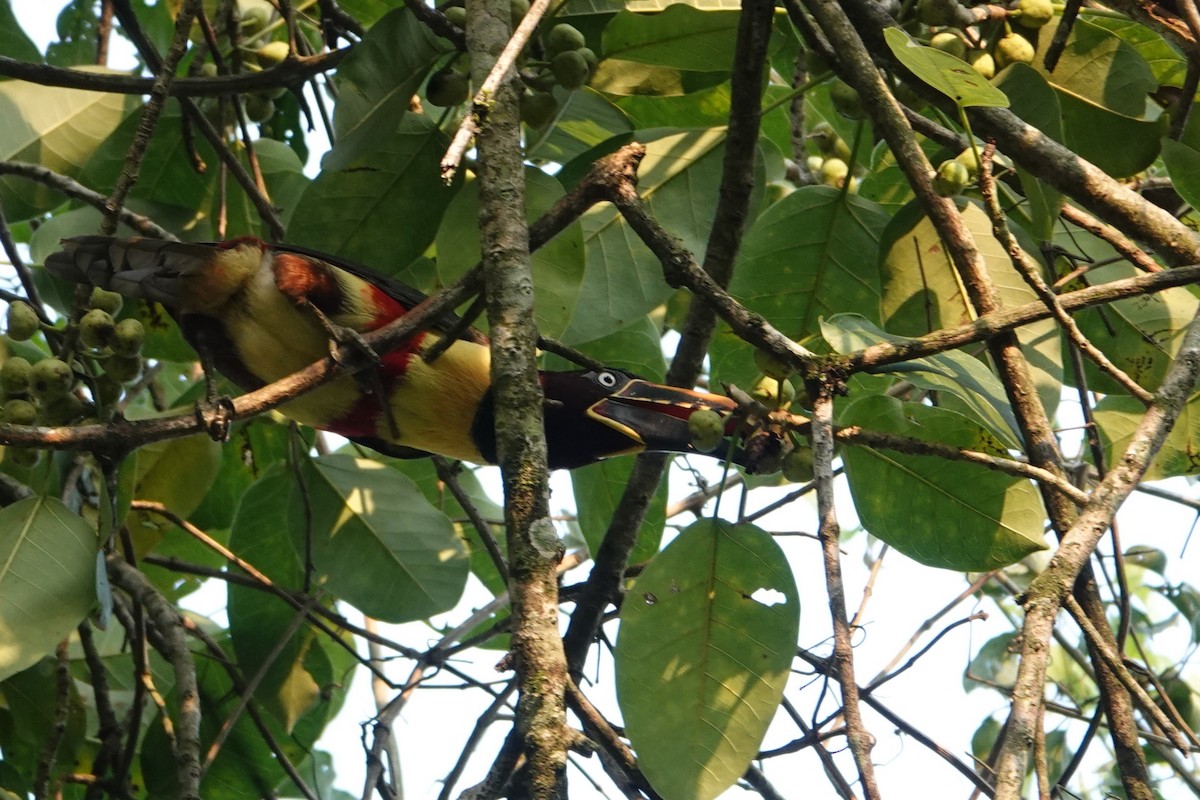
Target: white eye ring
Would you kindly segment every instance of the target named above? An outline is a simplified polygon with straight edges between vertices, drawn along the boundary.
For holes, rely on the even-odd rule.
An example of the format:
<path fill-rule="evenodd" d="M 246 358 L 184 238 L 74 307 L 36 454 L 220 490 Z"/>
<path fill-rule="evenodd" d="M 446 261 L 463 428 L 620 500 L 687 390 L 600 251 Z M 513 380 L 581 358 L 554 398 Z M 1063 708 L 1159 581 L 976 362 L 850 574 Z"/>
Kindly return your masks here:
<path fill-rule="evenodd" d="M 612 388 L 616 386 L 617 382 L 616 376 L 612 373 L 607 371 L 598 373 L 597 378 L 597 382 L 602 386 L 606 388 Z"/>

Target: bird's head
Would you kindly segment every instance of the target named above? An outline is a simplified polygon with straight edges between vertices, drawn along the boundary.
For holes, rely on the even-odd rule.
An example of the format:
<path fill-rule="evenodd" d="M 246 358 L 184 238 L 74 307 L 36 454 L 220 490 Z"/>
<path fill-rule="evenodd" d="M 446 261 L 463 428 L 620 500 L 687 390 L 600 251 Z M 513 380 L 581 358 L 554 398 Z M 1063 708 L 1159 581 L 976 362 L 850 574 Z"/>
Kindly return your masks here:
<path fill-rule="evenodd" d="M 648 382 L 627 371 L 611 369 L 543 372 L 541 378 L 545 398 L 544 413 L 550 469 L 576 468 L 613 456 L 644 451 L 658 452 L 695 453 L 688 427 L 688 418 L 698 409 L 709 409 L 729 416 L 738 406 L 728 397 Z M 486 459 L 496 462 L 493 401 L 489 391 L 475 420 L 473 435 Z M 729 431 L 734 424 L 730 416 Z"/>

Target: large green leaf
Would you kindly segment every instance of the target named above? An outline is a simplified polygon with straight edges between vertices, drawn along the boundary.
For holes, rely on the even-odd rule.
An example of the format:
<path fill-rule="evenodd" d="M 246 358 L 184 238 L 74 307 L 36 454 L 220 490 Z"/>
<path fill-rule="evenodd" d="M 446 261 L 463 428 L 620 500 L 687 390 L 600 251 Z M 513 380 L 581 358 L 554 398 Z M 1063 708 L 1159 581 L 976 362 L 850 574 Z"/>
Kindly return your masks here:
<path fill-rule="evenodd" d="M 346 169 L 352 162 L 369 160 L 376 151 L 385 147 L 386 140 L 396 134 L 402 119 L 407 116 L 411 99 L 435 63 L 453 49 L 448 41 L 438 38 L 407 9 L 402 7 L 394 9 L 375 24 L 337 69 L 338 100 L 332 116 L 337 145 L 325 158 L 332 163 L 322 165 L 326 169 Z"/>
<path fill-rule="evenodd" d="M 682 4 L 673 4 L 656 14 L 641 14 L 625 11 L 618 14 L 603 30 L 603 51 L 604 57 L 692 71 L 709 72 L 731 69 L 739 14 L 731 12 L 701 11 Z"/>
<path fill-rule="evenodd" d="M 571 313 L 578 303 L 585 270 L 585 257 L 582 227 L 576 222 L 534 253 L 531 258 L 536 299 L 535 314 L 539 332 L 550 337 L 560 337 L 569 323 Z M 450 283 L 474 266 L 480 259 L 478 183 L 473 180 L 467 183 L 448 206 L 437 236 L 438 274 L 444 283 Z M 525 171 L 526 218 L 531 222 L 555 204 L 564 194 L 562 187 L 555 178 L 532 167 Z"/>
<path fill-rule="evenodd" d="M 880 372 L 895 371 L 907 381 L 925 390 L 950 393 L 957 397 L 968 414 L 1008 446 L 1015 448 L 1019 446 L 1019 428 L 1001 382 L 980 360 L 959 351 L 948 351 L 923 358 L 906 361 L 891 370 L 884 368 Z M 822 321 L 821 329 L 825 339 L 836 352 L 845 353 L 863 349 L 880 341 L 903 342 L 906 338 L 887 334 L 859 315 L 839 314 Z"/>
<path fill-rule="evenodd" d="M 595 206 L 582 217 L 586 248 L 586 268 L 583 284 L 563 338 L 570 343 L 585 342 L 607 335 L 639 319 L 669 296 L 671 289 L 663 279 L 661 264 L 610 205 Z M 721 172 L 725 132 L 723 128 L 681 132 L 643 132 L 637 139 L 646 143 L 647 152 L 639 171 L 639 190 L 659 222 L 699 258 L 709 237 Z"/>
<path fill-rule="evenodd" d="M 443 133 L 423 115 L 407 115 L 389 135 L 371 142 L 372 151 L 362 147 L 353 164 L 338 162 L 336 169 L 327 161 L 325 168 L 306 188 L 289 223 L 288 236 L 290 242 L 354 259 L 387 274 L 396 275 L 415 259 L 433 242 L 444 211 L 459 185 L 448 186 L 440 179 L 439 162 L 449 142 Z"/>
<path fill-rule="evenodd" d="M 556 86 L 553 93 L 559 104 L 555 119 L 541 131 L 528 131 L 525 156 L 530 160 L 540 162 L 545 161 L 563 164 L 585 155 L 594 148 L 619 136 L 626 136 L 633 130 L 630 121 L 620 109 L 599 93 L 587 87 L 570 92 Z"/>
<path fill-rule="evenodd" d="M 1166 86 L 1182 86 L 1187 71 L 1187 59 L 1158 33 L 1150 27 L 1131 19 L 1122 17 L 1096 15 L 1086 20 L 1092 25 L 1112 32 L 1140 54 L 1151 71 L 1156 84 Z"/>
<path fill-rule="evenodd" d="M 1135 48 L 1104 28 L 1082 19 L 1074 25 L 1067 45 L 1053 73 L 1044 71 L 1043 58 L 1051 37 L 1039 36 L 1039 48 L 1033 64 L 1059 95 L 1065 144 L 1080 155 L 1116 177 L 1128 177 L 1146 168 L 1157 158 L 1160 139 L 1167 129 L 1166 115 L 1146 120 L 1147 98 L 1157 87 L 1153 72 Z"/>
<path fill-rule="evenodd" d="M 306 624 L 296 626 L 297 611 L 282 599 L 232 582 L 228 588 L 229 632 L 238 663 L 245 675 L 261 675 L 257 696 L 289 732 L 298 720 L 318 703 L 321 688 L 304 667 L 304 655 L 313 644 L 314 630 Z M 292 545 L 292 536 L 285 524 L 295 482 L 294 477 L 281 463 L 247 489 L 238 504 L 229 544 L 231 550 L 283 590 L 298 591 L 304 587 L 304 564 L 301 556 Z M 245 574 L 238 568 L 229 564 L 230 571 Z"/>
<path fill-rule="evenodd" d="M 918 43 L 899 27 L 888 27 L 883 31 L 886 42 L 898 60 L 923 82 L 947 96 L 961 107 L 1007 107 L 1009 103 L 1008 97 L 992 85 L 969 65 L 955 56 Z"/>
<path fill-rule="evenodd" d="M 1174 288 L 1162 292 L 1114 302 L 1103 307 L 1084 310 L 1073 315 L 1083 334 L 1132 379 L 1151 392 L 1158 388 L 1181 345 L 1188 323 L 1200 308 L 1200 300 L 1186 288 Z M 1086 277 L 1087 284 L 1096 285 L 1130 277 L 1138 273 L 1127 262 L 1118 261 L 1089 271 Z M 1125 394 L 1124 387 L 1087 363 L 1087 373 L 1089 388 L 1108 393 Z M 1082 244 L 1087 241 L 1081 237 L 1073 240 Z"/>
<path fill-rule="evenodd" d="M 1171 477 L 1200 474 L 1200 395 L 1192 395 L 1184 407 L 1177 421 L 1146 471 L 1145 480 L 1159 480 Z M 1146 407 L 1135 398 L 1124 396 L 1106 396 L 1097 403 L 1094 416 L 1109 467 L 1120 461 L 1146 411 Z"/>
<path fill-rule="evenodd" d="M 858 313 L 875 322 L 879 319 L 880 278 L 877 251 L 888 217 L 874 202 L 824 186 L 803 187 L 768 207 L 748 231 L 739 255 L 730 291 L 750 309 L 765 316 L 777 328 L 792 339 L 803 340 L 820 335 L 819 317 L 842 312 Z M 747 385 L 757 374 L 750 347 L 723 327 L 711 349 L 713 380 Z"/>
<path fill-rule="evenodd" d="M 294 150 L 285 143 L 267 138 L 260 138 L 255 143 L 255 154 L 272 204 L 278 211 L 281 220 L 286 227 L 310 181 L 303 173 L 304 166 Z M 269 238 L 269 234 L 264 225 L 257 209 L 240 188 L 230 185 L 227 189 L 223 206 L 226 220 L 225 239 L 248 235 Z M 214 202 L 213 215 L 218 218 L 222 208 L 219 196 Z M 240 161 L 249 168 L 245 150 L 239 150 Z"/>
<path fill-rule="evenodd" d="M 0 127 L 0 158 L 32 162 L 74 178 L 93 153 L 137 106 L 137 97 L 43 86 L 20 81 L 0 81 L 0 118 L 5 121 Z M 23 220 L 63 203 L 63 196 L 49 187 L 20 178 L 8 177 L 0 180 L 0 201 L 9 220 Z"/>
<path fill-rule="evenodd" d="M 197 508 L 207 493 L 220 467 L 221 447 L 204 433 L 181 438 L 154 442 L 138 449 L 133 494 L 134 499 L 156 501 L 185 520 Z M 151 552 L 173 527 L 156 514 L 142 511 L 132 511 L 124 521 L 140 554 Z"/>
<path fill-rule="evenodd" d="M 799 618 L 799 595 L 785 555 L 770 535 L 751 525 L 734 525 L 723 521 L 702 520 L 686 528 L 640 575 L 623 603 L 616 653 L 616 689 L 626 731 L 638 757 L 639 767 L 656 791 L 666 798 L 711 799 L 730 787 L 744 772 L 756 754 L 785 689 L 796 644 Z"/>
<path fill-rule="evenodd" d="M 1042 536 L 1044 513 L 1038 491 L 1031 482 L 964 462 L 929 456 L 908 455 L 889 450 L 854 445 L 842 451 L 846 474 L 858 515 L 867 530 L 911 558 L 930 566 L 966 571 L 984 571 L 1003 567 L 1045 547 Z M 866 395 L 849 402 L 838 420 L 840 424 L 1004 456 L 1004 445 L 980 425 L 950 410 L 901 401 L 881 395 Z"/>
<path fill-rule="evenodd" d="M 41 52 L 26 34 L 13 13 L 10 0 L 1 0 L 0 5 L 0 55 L 23 61 L 36 63 L 43 61 Z"/>
<path fill-rule="evenodd" d="M 884 326 L 891 333 L 914 336 L 972 321 L 974 313 L 945 248 L 929 220 L 914 202 L 892 219 L 884 236 L 882 269 L 884 282 L 881 309 Z M 992 235 L 990 222 L 983 210 L 970 202 L 960 206 L 963 223 L 971 233 L 988 272 L 1004 307 L 1013 307 L 1036 301 L 1037 296 L 1012 265 L 1006 252 Z M 1020 328 L 1017 335 L 1030 366 L 1041 401 L 1052 415 L 1060 399 L 1062 370 L 1058 329 L 1052 318 Z"/>
<path fill-rule="evenodd" d="M 28 667 L 50 652 L 88 615 L 96 600 L 95 582 L 99 544 L 95 529 L 53 497 L 31 497 L 0 509 L 0 680 Z"/>
<path fill-rule="evenodd" d="M 321 579 L 333 593 L 371 617 L 392 623 L 423 619 L 452 607 L 462 594 L 468 571 L 468 554 L 449 519 L 426 501 L 418 487 L 406 477 L 378 462 L 333 454 L 306 463 L 303 468 L 305 499 L 293 496 L 290 521 L 296 547 L 302 552 L 306 544 L 305 523 L 311 514 L 313 564 Z"/>
<path fill-rule="evenodd" d="M 1011 111 L 1056 141 L 1063 142 L 1062 113 L 1057 95 L 1042 76 L 1029 66 L 1017 63 L 1004 70 L 996 83 L 1011 98 Z M 1029 228 L 1032 234 L 1040 240 L 1050 239 L 1063 201 L 1062 194 L 1019 166 L 1017 172 L 1028 203 L 1021 210 L 1029 216 Z"/>
<path fill-rule="evenodd" d="M 570 471 L 579 527 L 591 554 L 595 555 L 603 540 L 632 470 L 634 458 L 620 457 Z M 587 354 L 608 365 L 629 370 L 650 380 L 661 380 L 666 369 L 658 329 L 650 318 L 645 317 L 638 322 L 616 333 L 588 343 L 581 348 Z M 647 560 L 658 551 L 665 523 L 667 487 L 664 481 L 657 489 L 646 512 L 635 549 L 629 559 L 635 563 Z M 576 367 L 557 357 L 546 357 L 547 369 L 571 369 Z"/>
<path fill-rule="evenodd" d="M 1052 37 L 1039 37 L 1039 51 L 1032 64 L 1059 91 L 1071 94 L 1094 105 L 1128 117 L 1140 118 L 1145 114 L 1147 95 L 1157 89 L 1154 74 L 1136 49 L 1111 32 L 1085 19 L 1079 19 L 1073 26 L 1066 46 L 1052 73 L 1045 71 L 1043 57 Z"/>
<path fill-rule="evenodd" d="M 1165 138 L 1162 143 L 1162 158 L 1172 182 L 1172 186 L 1188 204 L 1195 208 L 1200 208 L 1200 152 L 1184 143 Z"/>

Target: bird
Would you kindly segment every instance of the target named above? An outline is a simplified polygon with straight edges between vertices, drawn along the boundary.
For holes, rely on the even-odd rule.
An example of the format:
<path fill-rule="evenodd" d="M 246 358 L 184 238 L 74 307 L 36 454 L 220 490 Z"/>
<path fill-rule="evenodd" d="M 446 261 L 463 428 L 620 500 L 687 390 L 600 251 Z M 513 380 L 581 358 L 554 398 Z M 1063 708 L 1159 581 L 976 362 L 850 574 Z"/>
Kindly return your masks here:
<path fill-rule="evenodd" d="M 61 240 L 61 250 L 45 258 L 45 269 L 61 278 L 161 304 L 176 320 L 186 340 L 225 377 L 246 392 L 260 388 L 330 355 L 331 343 L 351 340 L 401 317 L 425 297 L 420 291 L 358 263 L 312 250 L 245 237 L 207 244 L 134 237 L 80 236 Z M 490 353 L 486 337 L 449 314 L 355 375 L 344 375 L 279 407 L 282 414 L 305 425 L 340 435 L 391 457 L 416 458 L 434 454 L 478 464 L 496 464 L 495 406 L 490 377 Z M 733 433 L 736 402 L 722 395 L 654 383 L 620 368 L 540 371 L 549 469 L 573 469 L 619 455 L 639 452 L 694 453 L 688 418 L 700 408 L 720 413 Z M 458 337 L 434 359 L 422 358 L 445 336 Z"/>

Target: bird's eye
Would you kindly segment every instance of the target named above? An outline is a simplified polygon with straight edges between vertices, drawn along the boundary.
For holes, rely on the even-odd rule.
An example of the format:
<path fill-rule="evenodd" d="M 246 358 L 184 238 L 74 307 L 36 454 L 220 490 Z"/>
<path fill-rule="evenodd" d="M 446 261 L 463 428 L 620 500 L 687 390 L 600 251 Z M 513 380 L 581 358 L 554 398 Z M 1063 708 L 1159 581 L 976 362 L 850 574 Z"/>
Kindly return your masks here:
<path fill-rule="evenodd" d="M 602 386 L 606 388 L 612 388 L 616 386 L 617 382 L 617 378 L 614 373 L 605 371 L 597 374 L 597 382 Z"/>

